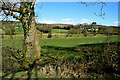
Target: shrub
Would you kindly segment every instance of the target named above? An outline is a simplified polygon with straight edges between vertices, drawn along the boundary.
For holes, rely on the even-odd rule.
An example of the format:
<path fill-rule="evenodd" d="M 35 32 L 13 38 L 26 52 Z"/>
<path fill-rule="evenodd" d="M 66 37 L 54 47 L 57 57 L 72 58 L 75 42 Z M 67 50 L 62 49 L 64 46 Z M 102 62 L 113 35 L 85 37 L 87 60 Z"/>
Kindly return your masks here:
<path fill-rule="evenodd" d="M 86 38 L 87 35 L 87 30 L 85 29 L 83 29 L 82 32 Z"/>
<path fill-rule="evenodd" d="M 37 29 L 42 32 L 44 33 L 48 33 L 51 32 L 52 29 L 53 28 L 46 25 L 37 25 Z"/>
<path fill-rule="evenodd" d="M 81 29 L 77 29 L 71 28 L 73 29 L 70 29 L 68 33 L 71 34 L 80 34 L 81 33 Z"/>
<path fill-rule="evenodd" d="M 48 38 L 52 38 L 52 33 L 50 32 L 49 31 L 47 39 Z"/>
<path fill-rule="evenodd" d="M 106 44 L 101 43 L 103 44 L 91 45 L 93 44 L 89 45 L 80 46 L 78 50 L 79 50 L 81 55 L 80 54 L 82 62 L 85 63 L 86 63 L 87 67 L 87 71 L 90 72 L 94 72 L 100 74 L 111 74 L 115 73 L 116 74 L 120 73 L 119 69 L 120 71 L 119 64 L 120 66 L 119 60 L 120 62 L 119 58 L 120 56 L 119 51 L 120 51 L 118 46 L 119 46 L 120 43 L 104 43 Z"/>

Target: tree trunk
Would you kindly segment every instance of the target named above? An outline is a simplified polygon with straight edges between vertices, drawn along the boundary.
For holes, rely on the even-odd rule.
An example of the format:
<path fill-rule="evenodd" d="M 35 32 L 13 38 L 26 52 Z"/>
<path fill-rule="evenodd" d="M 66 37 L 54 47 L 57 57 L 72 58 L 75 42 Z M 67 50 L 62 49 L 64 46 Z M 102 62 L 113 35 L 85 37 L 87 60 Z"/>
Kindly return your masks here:
<path fill-rule="evenodd" d="M 21 20 L 24 31 L 24 60 L 25 60 L 23 64 L 23 65 L 27 65 L 28 67 L 29 63 L 29 62 L 36 60 L 40 58 L 40 48 L 41 50 L 39 43 L 39 38 L 35 24 L 35 19 L 34 6 L 32 7 L 30 6 L 34 5 L 32 1 L 32 3 L 28 2 L 30 3 L 26 2 L 28 3 L 23 4 L 25 3 L 20 3 L 22 4 L 21 7 L 24 14 L 22 14 L 22 19 Z"/>
<path fill-rule="evenodd" d="M 28 68 L 28 64 L 29 66 L 30 62 L 34 62 L 32 61 L 36 60 L 40 58 L 40 48 L 41 50 L 39 43 L 39 38 L 36 27 L 35 26 L 35 16 L 34 18 L 33 16 L 32 21 L 30 25 L 26 24 L 28 23 L 26 19 L 26 22 L 21 22 L 25 24 L 23 25 L 24 31 L 24 59 L 23 66 L 26 68 Z M 25 27 L 29 27 L 29 28 L 27 31 Z"/>
<path fill-rule="evenodd" d="M 26 32 L 25 30 L 25 34 L 24 37 L 25 35 L 24 40 L 25 52 L 25 56 L 27 59 L 27 57 L 31 59 L 35 60 L 40 58 L 40 49 L 39 42 L 39 38 L 36 27 L 35 26 L 35 20 L 33 17 L 31 24 L 30 25 L 30 29 Z M 27 25 L 27 24 L 26 23 L 26 25 Z"/>

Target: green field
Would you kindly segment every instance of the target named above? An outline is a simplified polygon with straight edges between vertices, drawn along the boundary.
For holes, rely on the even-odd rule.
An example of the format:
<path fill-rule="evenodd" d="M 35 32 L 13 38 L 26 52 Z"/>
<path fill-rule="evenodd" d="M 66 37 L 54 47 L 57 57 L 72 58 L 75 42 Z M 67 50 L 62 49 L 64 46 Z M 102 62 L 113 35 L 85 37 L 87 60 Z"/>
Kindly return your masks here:
<path fill-rule="evenodd" d="M 70 61 L 70 63 L 72 63 L 80 60 L 82 63 L 89 62 L 94 62 L 99 63 L 99 60 L 104 61 L 104 60 L 109 62 L 110 61 L 106 57 L 106 55 L 103 55 L 105 43 L 104 45 L 103 43 L 110 42 L 115 42 L 118 41 L 118 36 L 116 35 L 109 37 L 105 36 L 107 37 L 83 37 L 75 38 L 77 37 L 73 38 L 56 38 L 50 39 L 46 38 L 40 39 L 39 43 L 42 49 L 41 50 L 41 59 L 43 59 L 50 62 L 54 60 L 55 59 L 61 60 Z M 4 54 L 14 52 L 16 54 L 17 54 L 17 50 L 16 49 L 20 50 L 21 52 L 23 48 L 22 43 L 22 39 L 2 39 L 3 53 Z M 113 44 L 111 50 L 113 52 L 112 56 L 117 57 L 116 54 L 117 50 L 114 46 L 114 43 Z M 40 73 L 38 74 L 41 76 L 38 76 L 39 78 L 46 77 L 46 74 Z M 21 72 L 19 73 L 17 73 L 13 76 L 19 76 L 23 75 L 23 73 Z M 34 76 L 35 78 L 35 74 L 33 73 L 29 73 Z M 98 64 L 95 66 L 99 66 L 103 67 L 105 66 L 98 65 Z M 91 44 L 89 45 L 83 45 L 85 44 Z M 27 76 L 27 74 L 24 74 L 25 75 L 23 76 Z M 89 61 L 87 61 L 88 59 L 89 56 Z M 8 77 L 11 77 L 9 74 Z M 101 43 L 102 44 L 99 44 L 97 43 Z M 107 56 L 109 57 L 108 54 Z M 110 53 L 109 55 L 111 55 Z M 5 57 L 4 59 L 6 59 Z M 14 67 L 13 65 L 12 67 Z M 11 47 L 13 48 L 10 48 Z"/>
<path fill-rule="evenodd" d="M 52 33 L 68 33 L 68 30 L 60 29 L 52 29 Z"/>
<path fill-rule="evenodd" d="M 76 47 L 77 45 L 88 44 L 103 43 L 109 42 L 113 42 L 118 41 L 118 36 L 116 35 L 108 37 L 107 36 L 101 37 L 82 37 L 68 38 L 49 38 L 51 39 L 47 38 L 44 38 L 39 40 L 39 43 L 41 47 L 44 46 L 54 46 L 59 47 L 57 46 L 62 47 Z M 24 40 L 20 39 L 2 39 L 2 45 L 5 46 L 11 46 L 12 48 L 12 46 L 16 47 L 20 47 L 20 45 L 22 49 L 22 41 Z"/>
<path fill-rule="evenodd" d="M 118 36 L 113 36 L 109 37 L 83 37 L 79 38 L 81 37 L 75 38 L 60 38 L 46 39 L 40 39 L 40 45 L 43 46 L 53 46 L 66 47 L 74 47 L 78 45 L 85 44 L 90 44 L 99 43 L 112 42 L 118 41 Z"/>
<path fill-rule="evenodd" d="M 23 28 L 17 28 L 16 30 L 15 28 L 15 33 L 24 33 L 24 32 Z"/>
<path fill-rule="evenodd" d="M 48 63 L 54 63 L 54 60 L 58 60 L 58 64 L 60 62 L 64 62 L 69 64 L 72 65 L 76 66 L 78 65 L 73 63 L 81 62 L 80 63 L 79 65 L 81 65 L 81 63 L 85 64 L 87 63 L 88 64 L 92 62 L 96 64 L 93 64 L 90 65 L 97 67 L 95 69 L 98 70 L 100 70 L 100 72 L 105 72 L 101 70 L 103 69 L 102 68 L 109 66 L 106 64 L 111 62 L 110 66 L 111 65 L 113 65 L 112 63 L 112 58 L 114 57 L 115 60 L 117 60 L 118 52 L 119 52 L 116 46 L 116 42 L 120 42 L 118 40 L 118 35 L 106 36 L 102 34 L 98 34 L 95 36 L 91 36 L 91 34 L 90 34 L 86 37 L 84 37 L 84 34 L 72 34 L 72 36 L 66 37 L 68 30 L 64 30 L 60 29 L 60 33 L 59 34 L 59 29 L 53 29 L 52 32 L 52 38 L 47 38 L 48 34 L 41 34 L 40 31 L 38 31 L 39 35 L 39 44 L 41 47 L 41 55 L 40 59 L 45 60 L 38 63 L 43 63 L 43 65 L 45 61 L 48 61 Z M 12 39 L 10 35 L 4 35 L 4 38 L 0 40 L 2 40 L 2 49 L 4 66 L 5 70 L 10 69 L 11 71 L 15 69 L 15 71 L 17 66 L 18 70 L 21 66 L 16 62 L 10 61 L 10 58 L 12 61 L 13 57 L 12 58 L 11 53 L 18 57 L 20 57 L 19 54 L 22 53 L 23 55 L 23 49 L 24 51 L 23 44 L 23 30 L 21 29 L 16 29 L 16 35 L 12 35 L 13 39 Z M 24 72 L 18 72 L 13 76 L 17 77 L 16 76 L 20 77 L 24 75 L 24 77 L 28 76 L 28 73 L 23 71 Z M 41 72 L 37 77 L 40 78 L 44 78 L 48 76 L 48 74 L 45 74 Z M 31 78 L 36 76 L 36 72 L 35 71 L 30 73 L 31 77 Z M 62 75 L 53 76 L 53 74 L 52 73 L 52 78 L 59 76 L 60 76 Z M 92 72 L 93 73 L 95 74 L 95 76 L 97 75 L 101 77 L 100 75 L 96 73 Z M 9 77 L 9 78 L 14 75 L 11 74 L 7 76 Z M 81 69 L 85 68 L 87 71 L 83 64 L 83 68 L 80 67 L 80 70 Z M 91 72 L 88 72 L 86 75 L 91 74 Z M 11 63 L 16 63 L 13 65 L 11 65 Z M 60 63 L 59 65 L 64 65 Z M 118 61 L 114 61 L 113 63 L 116 62 Z M 8 66 L 8 65 L 10 65 L 9 69 Z M 100 67 L 98 69 L 97 65 L 98 66 Z M 61 76 L 63 77 L 65 76 L 63 75 Z M 110 44 L 107 43 L 110 42 Z M 100 63 L 100 64 L 98 64 L 96 63 Z M 101 63 L 102 63 L 103 63 L 102 66 Z M 108 44 L 103 44 L 106 43 Z M 107 52 L 107 56 L 106 54 Z M 111 60 L 109 60 L 110 58 Z M 92 68 L 94 69 L 94 67 Z M 109 45 L 111 46 L 108 46 Z M 106 46 L 108 47 L 105 47 Z M 8 63 L 10 64 L 7 64 Z M 39 70 L 38 71 L 39 73 Z"/>

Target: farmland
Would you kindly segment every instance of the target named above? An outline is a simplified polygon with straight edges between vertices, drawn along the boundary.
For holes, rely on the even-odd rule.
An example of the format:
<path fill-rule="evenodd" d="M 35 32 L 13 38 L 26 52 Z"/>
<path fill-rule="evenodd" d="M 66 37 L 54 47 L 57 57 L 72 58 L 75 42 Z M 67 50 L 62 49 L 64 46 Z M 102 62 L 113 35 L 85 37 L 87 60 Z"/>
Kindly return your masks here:
<path fill-rule="evenodd" d="M 55 33 L 68 33 L 68 30 L 60 29 L 52 29 L 52 32 Z"/>
<path fill-rule="evenodd" d="M 39 31 L 38 30 L 39 36 L 39 44 L 41 47 L 41 59 L 44 59 L 42 60 L 47 61 L 51 64 L 54 61 L 58 63 L 54 63 L 59 65 L 63 62 L 65 61 L 64 66 L 69 65 L 66 63 L 73 63 L 75 67 L 76 66 L 78 65 L 76 63 L 80 64 L 85 65 L 86 61 L 89 65 L 89 63 L 95 63 L 91 65 L 97 68 L 94 68 L 99 74 L 98 74 L 95 72 L 84 74 L 85 75 L 91 75 L 87 77 L 91 77 L 93 78 L 94 76 L 90 76 L 94 74 L 96 76 L 101 77 L 106 77 L 104 76 L 100 76 L 100 74 L 105 72 L 104 70 L 102 71 L 101 71 L 105 66 L 106 68 L 108 67 L 107 64 L 104 66 L 103 65 L 104 63 L 115 62 L 112 60 L 108 60 L 110 58 L 116 59 L 118 58 L 116 53 L 118 52 L 116 47 L 113 46 L 118 46 L 117 43 L 119 43 L 119 36 L 117 35 L 113 35 L 109 36 L 102 34 L 96 34 L 96 36 L 90 36 L 93 34 L 89 34 L 89 35 L 85 37 L 83 33 L 79 34 L 72 34 L 72 36 L 67 36 L 69 31 L 70 30 L 58 29 L 52 29 L 52 38 L 47 38 L 48 34 L 49 33 L 42 33 Z M 17 34 L 13 35 L 3 35 L 2 41 L 3 57 L 9 53 L 13 53 L 19 57 L 18 54 L 18 52 L 23 52 L 24 48 L 23 47 L 23 37 L 24 37 L 22 29 L 16 29 L 15 32 Z M 44 71 L 38 74 L 42 76 L 37 76 L 40 78 L 47 78 L 48 76 Z M 109 50 L 112 51 L 112 55 L 110 54 L 106 56 L 106 51 L 108 51 L 109 47 L 111 50 Z M 23 72 L 20 72 L 16 73 L 16 76 L 22 76 L 23 74 Z M 57 77 L 62 77 L 60 76 L 62 75 L 56 75 L 48 74 L 56 78 Z M 35 77 L 36 74 L 35 71 L 31 73 L 32 76 L 30 77 Z M 17 63 L 13 65 L 19 68 L 19 64 Z M 89 69 L 93 69 L 93 68 L 94 67 L 86 66 L 90 68 L 86 69 L 85 70 L 85 71 Z M 68 78 L 64 75 L 66 75 L 66 73 L 63 75 L 62 76 L 63 78 Z M 98 64 L 99 62 L 100 59 L 103 64 Z M 83 67 L 78 70 L 84 71 Z M 99 70 L 97 66 L 97 65 L 101 66 Z M 107 46 L 108 46 L 106 49 L 104 49 L 106 45 Z M 7 58 L 6 58 L 2 60 L 4 61 L 5 59 L 5 62 Z M 6 67 L 4 63 L 4 65 L 4 70 Z M 59 60 L 61 60 L 60 63 L 58 64 Z M 5 34 L 5 32 L 3 31 L 1 32 Z M 108 45 L 111 45 L 111 48 L 110 48 Z M 73 64 L 69 64 L 70 67 Z M 107 61 L 103 61 L 106 59 Z M 10 67 L 9 69 L 12 71 Z M 112 64 L 113 63 L 109 64 L 112 65 Z M 25 75 L 27 75 L 26 72 Z M 11 75 L 7 76 L 10 77 L 10 76 Z M 103 57 L 98 57 L 101 56 Z M 14 66 L 13 69 L 15 68 Z M 45 62 L 44 64 L 46 64 Z M 82 74 L 81 76 L 83 76 Z M 112 57 L 113 56 L 115 57 Z M 68 72 L 69 74 L 69 71 Z"/>
<path fill-rule="evenodd" d="M 117 18 L 118 16 L 114 13 L 118 13 L 118 2 L 106 2 L 102 1 L 94 2 L 84 2 L 78 1 L 68 2 L 64 1 L 64 2 L 59 1 L 55 2 L 43 2 L 35 0 L 26 2 L 26 1 L 20 2 L 22 1 L 10 2 L 5 2 L 2 0 L 0 10 L 1 17 L 0 18 L 0 29 L 0 40 L 1 50 L 2 54 L 0 56 L 1 60 L 0 61 L 0 79 L 20 80 L 23 79 L 28 80 L 35 79 L 44 79 L 42 78 L 49 79 L 63 79 L 67 80 L 67 78 L 72 80 L 81 79 L 90 79 L 94 80 L 95 79 L 116 80 L 120 79 L 120 40 L 119 38 L 120 32 L 119 22 Z"/>
<path fill-rule="evenodd" d="M 76 47 L 78 45 L 89 44 L 102 43 L 113 42 L 118 41 L 118 36 L 116 35 L 115 35 L 108 37 L 106 36 L 102 37 L 104 36 L 100 37 L 80 37 L 66 38 L 49 38 L 51 39 L 47 38 L 43 38 L 39 40 L 39 44 L 42 46 L 40 47 L 45 46 L 49 46 L 64 47 Z M 10 38 L 10 36 L 6 36 L 6 38 L 9 38 L 9 39 L 3 39 L 2 41 L 3 47 L 4 45 L 6 46 L 10 45 L 9 46 L 13 44 L 17 45 L 17 44 L 21 46 L 22 46 L 22 41 L 24 41 L 18 37 L 22 37 L 20 36 L 15 37 L 17 36 L 13 36 L 14 38 L 18 38 L 20 39 L 10 39 Z"/>

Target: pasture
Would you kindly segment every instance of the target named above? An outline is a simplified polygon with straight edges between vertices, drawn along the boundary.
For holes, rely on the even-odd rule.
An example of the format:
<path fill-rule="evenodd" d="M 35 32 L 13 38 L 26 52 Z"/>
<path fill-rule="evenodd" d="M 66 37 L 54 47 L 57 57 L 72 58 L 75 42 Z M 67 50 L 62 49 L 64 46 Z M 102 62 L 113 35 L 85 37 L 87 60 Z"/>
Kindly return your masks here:
<path fill-rule="evenodd" d="M 98 37 L 80 37 L 66 38 L 43 38 L 41 39 L 40 37 L 39 43 L 41 47 L 45 46 L 49 46 L 62 47 L 76 47 L 77 45 L 90 44 L 103 43 L 114 42 L 118 41 L 118 36 L 116 35 L 112 35 L 114 36 L 106 37 L 108 36 L 100 37 L 102 36 Z M 10 36 L 7 36 L 9 39 L 2 39 L 2 45 L 5 46 L 11 46 L 12 48 L 12 46 L 16 48 L 22 46 L 23 39 L 11 39 L 10 40 Z M 18 36 L 16 37 L 20 37 L 22 36 Z"/>
<path fill-rule="evenodd" d="M 60 29 L 52 29 L 52 33 L 68 33 L 68 30 Z"/>
<path fill-rule="evenodd" d="M 101 34 L 96 34 L 96 36 L 91 36 L 83 37 L 85 36 L 81 33 L 82 34 L 72 34 L 72 36 L 66 37 L 68 30 L 63 30 L 59 31 L 59 29 L 53 29 L 52 32 L 52 38 L 47 38 L 48 34 L 44 33 L 40 34 L 42 33 L 38 31 L 39 35 L 39 44 L 41 47 L 41 59 L 45 61 L 41 61 L 40 64 L 51 64 L 55 63 L 55 65 L 63 65 L 64 62 L 64 66 L 70 65 L 68 66 L 74 65 L 74 68 L 77 68 L 77 63 L 80 65 L 84 65 L 78 69 L 82 71 L 90 71 L 82 76 L 86 75 L 90 75 L 89 77 L 93 78 L 93 77 L 97 76 L 100 78 L 105 78 L 105 76 L 101 76 L 101 73 L 105 73 L 109 72 L 102 69 L 107 68 L 112 65 L 115 63 L 118 58 L 117 54 L 119 52 L 116 46 L 118 46 L 116 43 L 120 44 L 119 43 L 119 37 L 118 35 L 114 35 L 108 36 Z M 20 53 L 23 53 L 24 48 L 23 47 L 23 30 L 18 29 L 15 31 L 16 35 L 11 35 L 13 36 L 8 35 L 4 35 L 4 38 L 0 39 L 2 40 L 2 49 L 3 57 L 8 56 L 6 57 L 10 56 L 11 54 L 15 54 L 18 58 Z M 36 73 L 38 73 L 38 78 L 46 78 L 50 77 L 53 78 L 57 78 L 62 76 L 62 78 L 67 78 L 66 74 L 60 75 L 61 74 L 56 75 L 45 73 L 44 69 L 45 65 L 43 68 L 43 72 L 35 71 L 32 72 L 28 75 L 31 75 L 31 78 L 36 77 Z M 14 62 L 15 64 L 11 66 L 11 64 L 9 64 L 10 63 L 13 63 L 13 61 L 9 61 L 8 58 L 4 58 L 3 61 L 4 62 L 6 63 L 7 60 L 8 64 L 9 65 L 4 64 L 3 62 L 4 68 L 3 67 L 5 73 L 6 70 L 6 69 L 13 70 L 20 67 L 20 65 L 16 62 Z M 14 76 L 22 77 L 26 77 L 28 72 L 22 71 L 24 72 L 17 72 Z M 10 77 L 12 76 L 11 74 L 6 77 Z M 87 68 L 83 67 L 87 64 L 87 66 Z M 97 71 L 95 72 L 94 73 L 94 68 Z M 91 64 L 91 66 L 88 65 L 90 62 Z M 62 66 L 60 66 L 60 67 L 62 71 Z M 92 72 L 91 74 L 91 70 L 92 68 Z M 66 73 L 70 73 L 69 71 Z M 47 63 L 43 63 L 46 62 L 47 60 Z M 100 63 L 101 61 L 101 64 L 97 64 Z M 66 72 L 66 69 L 65 71 L 62 72 Z M 115 61 L 113 61 L 114 58 Z M 57 63 L 54 62 L 57 61 Z M 10 66 L 12 67 L 7 67 Z M 79 71 L 78 73 L 80 74 Z M 11 56 L 10 58 L 12 58 Z M 111 60 L 109 60 L 110 58 Z M 109 66 L 108 65 L 109 62 Z M 73 71 L 75 71 L 74 69 Z M 62 73 L 61 71 L 60 73 Z M 110 54 L 107 54 L 108 53 Z M 97 67 L 98 66 L 100 67 Z"/>

